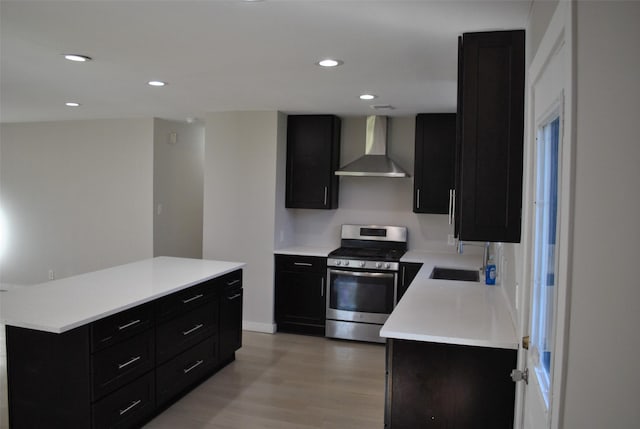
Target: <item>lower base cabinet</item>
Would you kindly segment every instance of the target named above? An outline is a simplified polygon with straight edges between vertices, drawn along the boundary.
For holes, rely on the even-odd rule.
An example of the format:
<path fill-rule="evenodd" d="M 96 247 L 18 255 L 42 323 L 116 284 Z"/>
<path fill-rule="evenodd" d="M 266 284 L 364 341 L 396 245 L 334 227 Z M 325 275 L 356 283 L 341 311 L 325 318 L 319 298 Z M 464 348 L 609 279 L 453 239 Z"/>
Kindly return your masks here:
<path fill-rule="evenodd" d="M 515 392 L 515 385 L 510 377 L 511 370 L 516 367 L 517 351 L 512 350 L 390 339 L 387 343 L 387 357 L 385 419 L 385 429 L 413 429 L 418 428 L 431 429 L 509 429 L 513 428 Z"/>
<path fill-rule="evenodd" d="M 234 286 L 234 295 L 242 296 L 242 270 L 237 270 L 159 299 L 60 334 L 10 326 L 6 326 L 7 356 L 7 372 L 10 427 L 15 429 L 66 428 L 80 429 L 85 428 L 137 428 L 156 415 L 189 390 L 235 358 L 235 352 L 241 345 L 242 298 L 229 307 L 227 290 L 230 284 Z M 224 357 L 220 355 L 220 337 L 228 338 Z"/>
<path fill-rule="evenodd" d="M 275 255 L 275 318 L 278 332 L 282 332 L 321 336 L 325 336 L 326 314 L 326 274 L 327 266 L 325 257 L 286 255 Z"/>

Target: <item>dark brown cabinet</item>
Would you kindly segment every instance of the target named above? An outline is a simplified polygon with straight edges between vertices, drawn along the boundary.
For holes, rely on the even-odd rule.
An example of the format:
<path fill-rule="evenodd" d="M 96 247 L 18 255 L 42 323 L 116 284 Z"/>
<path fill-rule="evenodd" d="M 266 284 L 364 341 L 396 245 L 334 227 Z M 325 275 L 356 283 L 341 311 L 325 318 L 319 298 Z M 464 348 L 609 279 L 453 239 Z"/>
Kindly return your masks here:
<path fill-rule="evenodd" d="M 242 272 L 238 271 L 227 275 L 220 278 L 223 288 L 220 298 L 220 320 L 219 341 L 220 345 L 219 356 L 221 362 L 224 363 L 233 360 L 235 356 L 235 351 L 241 348 L 242 342 L 242 321 L 243 303 Z"/>
<path fill-rule="evenodd" d="M 422 263 L 414 263 L 406 262 L 400 264 L 400 272 L 398 281 L 397 292 L 397 302 L 399 302 L 402 297 L 422 266 Z"/>
<path fill-rule="evenodd" d="M 275 315 L 278 331 L 324 336 L 325 332 L 326 298 L 326 258 L 307 256 L 275 255 Z"/>
<path fill-rule="evenodd" d="M 455 174 L 456 113 L 439 113 L 435 114 L 420 114 L 416 116 L 413 213 L 424 213 L 447 214 L 451 212 L 453 191 L 455 184 Z"/>
<path fill-rule="evenodd" d="M 60 334 L 10 326 L 6 326 L 8 384 L 10 423 L 15 428 L 65 427 L 72 428 L 136 428 L 223 365 L 233 360 L 235 351 L 241 345 L 242 300 L 233 302 L 232 315 L 228 312 L 228 286 L 232 285 L 236 292 L 242 288 L 242 270 L 236 271 Z M 224 355 L 219 354 L 221 337 L 227 341 Z"/>
<path fill-rule="evenodd" d="M 287 208 L 334 209 L 338 207 L 338 177 L 334 173 L 339 166 L 341 121 L 338 117 L 331 115 L 288 115 L 287 134 L 286 191 L 285 199 Z"/>
<path fill-rule="evenodd" d="M 455 219 L 458 239 L 473 241 L 520 242 L 523 155 L 525 38 L 525 30 L 464 33 L 459 42 L 458 107 L 458 121 Z"/>
<path fill-rule="evenodd" d="M 512 350 L 392 339 L 387 342 L 387 383 L 385 417 L 385 428 L 392 429 L 436 428 L 455 429 L 513 429 L 515 386 L 510 377 L 510 370 L 516 366 L 517 350 Z"/>

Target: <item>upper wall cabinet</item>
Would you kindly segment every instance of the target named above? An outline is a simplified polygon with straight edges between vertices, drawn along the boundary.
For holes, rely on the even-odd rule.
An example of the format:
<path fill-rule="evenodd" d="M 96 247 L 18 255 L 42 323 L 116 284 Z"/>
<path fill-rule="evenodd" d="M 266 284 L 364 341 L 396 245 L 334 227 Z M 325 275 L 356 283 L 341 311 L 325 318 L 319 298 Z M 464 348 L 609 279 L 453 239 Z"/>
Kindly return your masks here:
<path fill-rule="evenodd" d="M 341 121 L 338 117 L 331 115 L 288 115 L 287 136 L 286 193 L 286 208 L 334 209 L 338 207 L 338 177 L 334 173 L 339 166 Z"/>
<path fill-rule="evenodd" d="M 476 33 L 464 33 L 459 44 L 457 169 L 456 178 L 456 226 L 459 239 L 473 241 L 520 242 L 523 156 L 525 32 L 521 30 Z"/>
<path fill-rule="evenodd" d="M 413 213 L 426 213 L 447 214 L 451 212 L 454 183 L 454 173 L 456 134 L 456 113 L 439 113 L 437 114 L 419 114 L 416 118 L 415 148 L 414 188 Z"/>

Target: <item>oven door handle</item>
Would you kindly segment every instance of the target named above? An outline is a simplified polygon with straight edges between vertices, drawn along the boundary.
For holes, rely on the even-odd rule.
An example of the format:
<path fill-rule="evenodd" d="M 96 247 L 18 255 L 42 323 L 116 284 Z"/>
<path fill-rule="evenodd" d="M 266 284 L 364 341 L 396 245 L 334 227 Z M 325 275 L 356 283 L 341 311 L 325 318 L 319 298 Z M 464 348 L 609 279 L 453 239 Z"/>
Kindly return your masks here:
<path fill-rule="evenodd" d="M 396 274 L 392 272 L 377 272 L 373 273 L 369 272 L 349 271 L 329 269 L 329 274 L 341 274 L 350 276 L 365 277 L 392 277 Z"/>

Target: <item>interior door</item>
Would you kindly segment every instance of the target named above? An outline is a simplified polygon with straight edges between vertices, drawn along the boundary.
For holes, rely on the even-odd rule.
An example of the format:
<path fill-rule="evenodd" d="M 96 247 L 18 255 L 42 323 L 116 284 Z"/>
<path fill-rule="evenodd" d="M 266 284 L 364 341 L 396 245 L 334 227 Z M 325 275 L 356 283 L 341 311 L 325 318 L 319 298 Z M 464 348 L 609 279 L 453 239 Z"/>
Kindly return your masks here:
<path fill-rule="evenodd" d="M 566 319 L 568 315 L 566 300 L 569 285 L 571 229 L 570 225 L 571 211 L 573 142 L 572 137 L 571 55 L 572 47 L 570 2 L 560 2 L 529 70 L 529 122 L 525 211 L 524 270 L 523 274 L 525 307 L 521 321 L 521 331 L 524 346 L 519 350 L 518 368 L 523 379 L 518 388 L 516 411 L 516 427 L 528 429 L 559 428 L 563 389 L 562 378 Z"/>

